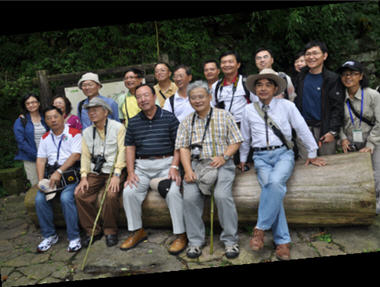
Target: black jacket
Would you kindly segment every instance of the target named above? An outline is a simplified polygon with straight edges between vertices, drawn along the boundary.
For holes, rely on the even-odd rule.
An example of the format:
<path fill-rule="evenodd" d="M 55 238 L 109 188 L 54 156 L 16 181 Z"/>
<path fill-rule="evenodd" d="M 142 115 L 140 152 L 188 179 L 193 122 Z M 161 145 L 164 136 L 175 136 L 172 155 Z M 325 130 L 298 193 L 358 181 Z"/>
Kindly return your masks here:
<path fill-rule="evenodd" d="M 323 81 L 321 95 L 321 122 L 317 124 L 321 127 L 320 135 L 322 136 L 330 131 L 334 131 L 338 133 L 343 123 L 344 113 L 344 90 L 340 80 L 339 75 L 323 67 L 322 73 Z M 307 66 L 298 73 L 294 83 L 296 94 L 295 103 L 300 112 L 302 113 L 302 101 L 304 84 L 304 80 L 309 70 Z M 308 125 L 315 125 L 315 123 L 308 122 Z"/>

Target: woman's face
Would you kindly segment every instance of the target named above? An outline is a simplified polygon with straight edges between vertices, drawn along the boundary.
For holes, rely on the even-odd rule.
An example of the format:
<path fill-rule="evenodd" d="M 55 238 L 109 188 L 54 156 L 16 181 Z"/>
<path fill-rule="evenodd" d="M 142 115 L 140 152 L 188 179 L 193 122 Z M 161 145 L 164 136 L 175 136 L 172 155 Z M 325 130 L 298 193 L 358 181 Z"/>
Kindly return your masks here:
<path fill-rule="evenodd" d="M 64 115 L 65 113 L 65 102 L 63 98 L 60 97 L 56 98 L 53 102 L 53 106 L 54 106 L 60 109 L 63 113 Z"/>
<path fill-rule="evenodd" d="M 299 58 L 295 60 L 294 65 L 296 71 L 299 72 L 300 72 L 301 68 L 304 68 L 302 67 L 306 66 L 305 59 L 303 55 L 299 57 Z"/>
<path fill-rule="evenodd" d="M 343 84 L 347 89 L 352 88 L 359 88 L 360 86 L 360 82 L 363 78 L 363 74 L 358 71 L 349 70 L 347 69 L 342 72 L 340 76 Z"/>
<path fill-rule="evenodd" d="M 40 103 L 35 97 L 31 96 L 25 101 L 25 106 L 28 112 L 30 113 L 38 111 L 39 107 L 40 107 Z"/>

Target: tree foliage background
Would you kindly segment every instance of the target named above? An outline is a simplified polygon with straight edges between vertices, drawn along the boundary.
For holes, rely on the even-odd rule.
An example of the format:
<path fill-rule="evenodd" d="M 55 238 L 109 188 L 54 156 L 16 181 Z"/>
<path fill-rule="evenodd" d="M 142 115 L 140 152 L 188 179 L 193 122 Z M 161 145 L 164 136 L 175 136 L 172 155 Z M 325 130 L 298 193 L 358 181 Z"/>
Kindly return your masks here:
<path fill-rule="evenodd" d="M 144 63 L 157 62 L 157 44 L 161 53 L 167 53 L 171 61 L 177 64 L 183 63 L 192 67 L 194 80 L 202 78 L 202 62 L 207 59 L 217 59 L 224 50 L 231 49 L 237 50 L 242 59 L 245 74 L 257 73 L 254 61 L 254 51 L 263 45 L 273 50 L 275 59 L 274 68 L 292 74 L 292 64 L 296 53 L 302 50 L 306 42 L 313 39 L 319 39 L 325 42 L 329 49 L 329 56 L 326 65 L 333 70 L 353 55 L 367 51 L 379 51 L 380 35 L 380 21 L 379 4 L 376 0 L 364 3 L 354 2 L 307 6 L 287 9 L 258 11 L 247 11 L 239 13 L 188 18 L 163 20 L 157 22 L 158 34 L 158 44 L 156 37 L 156 27 L 154 21 L 131 23 L 123 25 L 95 27 L 67 30 L 0 36 L 0 95 L 2 102 L 0 109 L 0 126 L 3 135 L 0 139 L 0 168 L 14 166 L 13 159 L 16 149 L 12 128 L 13 124 L 20 112 L 19 102 L 22 95 L 29 92 L 39 93 L 38 87 L 32 82 L 37 70 L 48 70 L 50 74 L 55 74 L 85 71 Z M 380 78 L 380 61 L 376 60 L 373 64 L 377 72 L 373 75 L 371 85 L 380 85 L 376 80 Z"/>

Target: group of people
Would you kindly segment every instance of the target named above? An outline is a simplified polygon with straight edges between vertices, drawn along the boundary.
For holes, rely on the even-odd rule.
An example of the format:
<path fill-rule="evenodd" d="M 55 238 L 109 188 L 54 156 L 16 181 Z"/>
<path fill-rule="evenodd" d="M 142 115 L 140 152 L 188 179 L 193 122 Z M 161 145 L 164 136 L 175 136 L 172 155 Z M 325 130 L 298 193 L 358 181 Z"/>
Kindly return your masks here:
<path fill-rule="evenodd" d="M 169 246 L 169 253 L 175 255 L 186 249 L 187 257 L 198 258 L 206 242 L 205 227 L 202 219 L 205 196 L 213 194 L 222 231 L 219 238 L 225 245 L 226 258 L 235 258 L 239 255 L 238 216 L 233 197 L 232 187 L 237 169 L 245 172 L 254 166 L 261 189 L 257 220 L 250 243 L 251 249 L 257 251 L 263 248 L 265 231 L 272 229 L 277 258 L 289 261 L 291 240 L 283 204 L 287 189 L 287 182 L 293 172 L 295 160 L 299 157 L 308 165 L 324 166 L 327 162 L 319 156 L 335 154 L 339 143 L 344 153 L 352 151 L 371 152 L 376 186 L 376 212 L 380 213 L 380 152 L 378 146 L 380 142 L 380 94 L 369 87 L 363 66 L 357 61 L 347 61 L 335 72 L 329 70 L 323 65 L 328 56 L 326 45 L 319 41 L 310 41 L 298 56 L 294 64 L 298 74 L 293 78 L 282 72 L 273 71 L 274 55 L 270 49 L 260 47 L 253 57 L 260 73 L 246 77 L 240 73 L 241 61 L 236 51 L 226 51 L 216 60 L 205 61 L 203 68 L 206 81 L 193 81 L 190 67 L 181 64 L 172 71 L 167 63 L 162 62 L 155 64 L 154 73 L 157 83 L 152 87 L 144 83 L 143 72 L 134 68 L 127 70 L 123 80 L 129 92 L 111 97 L 100 96 L 101 83 L 97 74 L 89 73 L 83 75 L 77 84 L 86 97 L 77 107 L 77 116 L 71 114 L 71 103 L 64 95 L 55 97 L 51 106 L 41 111 L 38 95 L 27 95 L 22 99 L 23 114 L 15 121 L 14 130 L 19 150 L 15 159 L 23 160 L 27 176 L 32 184 L 38 184 L 39 190 L 36 197 L 36 209 L 43 239 L 36 249 L 43 253 L 59 240 L 54 226 L 51 199 L 59 194 L 67 229 L 68 251 L 75 252 L 88 245 L 91 239 L 100 240 L 104 234 L 107 247 L 118 244 L 119 203 L 122 199 L 130 235 L 120 245 L 120 250 L 130 250 L 148 237 L 142 223 L 142 204 L 153 181 L 169 209 L 175 239 Z M 101 223 L 94 224 L 98 211 L 97 205 L 100 189 L 107 187 L 104 203 L 101 212 Z M 80 226 L 84 230 L 85 236 L 80 239 Z"/>

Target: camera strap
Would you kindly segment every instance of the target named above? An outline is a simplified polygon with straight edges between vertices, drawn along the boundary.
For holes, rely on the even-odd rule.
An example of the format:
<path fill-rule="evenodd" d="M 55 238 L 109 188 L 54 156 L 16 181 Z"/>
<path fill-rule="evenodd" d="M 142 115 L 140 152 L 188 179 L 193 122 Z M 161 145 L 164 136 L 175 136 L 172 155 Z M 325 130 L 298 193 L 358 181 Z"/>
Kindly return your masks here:
<path fill-rule="evenodd" d="M 211 106 L 210 110 L 209 115 L 208 113 L 207 120 L 205 125 L 205 129 L 203 134 L 202 139 L 200 144 L 202 145 L 203 142 L 208 128 L 209 126 L 213 111 L 213 109 Z M 194 112 L 192 120 L 191 130 L 190 139 L 190 147 L 192 144 L 192 137 L 194 129 L 195 118 L 196 116 L 196 112 Z"/>
<path fill-rule="evenodd" d="M 223 89 L 224 83 L 224 78 L 222 78 L 217 84 L 215 91 L 215 100 L 217 104 L 219 103 L 218 98 L 218 91 L 219 89 L 219 94 L 221 94 Z M 233 84 L 232 89 L 232 97 L 229 109 L 228 111 L 230 112 L 233 103 L 235 92 L 236 92 L 239 79 L 239 74 Z"/>
<path fill-rule="evenodd" d="M 52 140 L 54 144 L 57 149 L 57 153 L 56 164 L 58 164 L 59 157 L 61 145 L 63 138 L 64 140 L 65 135 L 63 132 L 62 135 L 58 144 L 58 148 L 57 146 L 54 138 L 53 132 L 51 133 L 52 139 Z"/>
<path fill-rule="evenodd" d="M 108 118 L 106 118 L 106 121 L 104 129 L 104 142 L 103 155 L 104 157 L 106 145 L 106 138 L 108 122 Z M 96 126 L 93 126 L 93 139 L 92 152 L 92 156 L 94 156 L 94 149 L 96 134 Z"/>

